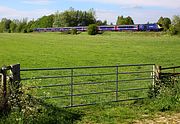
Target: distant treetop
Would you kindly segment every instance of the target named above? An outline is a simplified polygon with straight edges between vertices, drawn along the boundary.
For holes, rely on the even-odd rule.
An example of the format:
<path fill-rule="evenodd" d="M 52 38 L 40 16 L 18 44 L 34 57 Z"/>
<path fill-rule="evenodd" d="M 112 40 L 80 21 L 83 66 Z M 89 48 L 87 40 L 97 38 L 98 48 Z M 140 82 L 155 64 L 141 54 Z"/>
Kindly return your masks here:
<path fill-rule="evenodd" d="M 129 16 L 128 17 L 118 16 L 117 20 L 116 25 L 133 25 L 134 23 L 133 19 Z"/>

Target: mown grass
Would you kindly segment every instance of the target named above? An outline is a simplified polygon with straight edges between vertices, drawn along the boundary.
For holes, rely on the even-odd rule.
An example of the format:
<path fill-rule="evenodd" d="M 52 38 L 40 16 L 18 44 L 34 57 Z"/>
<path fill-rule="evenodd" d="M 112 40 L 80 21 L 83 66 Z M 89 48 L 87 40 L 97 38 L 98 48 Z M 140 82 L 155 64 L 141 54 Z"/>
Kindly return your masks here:
<path fill-rule="evenodd" d="M 0 65 L 6 65 L 16 63 L 20 63 L 22 67 L 31 67 L 29 68 L 38 67 L 68 67 L 81 66 L 104 65 L 128 64 L 145 63 L 153 63 L 164 66 L 178 65 L 180 62 L 179 55 L 180 51 L 179 47 L 180 47 L 179 41 L 180 37 L 175 36 L 173 37 L 164 35 L 156 34 L 157 33 L 149 35 L 148 33 L 142 34 L 141 32 L 140 35 L 136 33 L 115 33 L 105 33 L 104 35 L 90 36 L 85 34 L 75 35 L 61 35 L 58 33 L 43 33 L 21 34 L 0 34 L 0 50 L 1 48 L 0 57 Z"/>
<path fill-rule="evenodd" d="M 0 34 L 0 50 L 1 48 L 0 57 L 0 65 L 7 65 L 15 63 L 20 63 L 22 68 L 51 67 L 64 67 L 85 66 L 108 65 L 113 65 L 145 63 L 154 63 L 163 66 L 170 66 L 179 65 L 180 61 L 179 57 L 180 49 L 180 37 L 176 36 L 171 36 L 165 35 L 161 33 L 141 33 L 123 32 L 119 33 L 115 32 L 106 32 L 102 35 L 90 36 L 85 33 L 78 35 L 63 35 L 59 33 L 42 33 L 20 34 Z M 50 100 L 51 103 L 56 103 L 57 108 L 51 107 L 46 108 L 49 112 L 45 111 L 40 117 L 41 122 L 36 120 L 38 124 L 39 123 L 51 123 L 47 121 L 50 121 L 56 123 L 115 123 L 129 123 L 136 119 L 143 118 L 142 114 L 143 115 L 151 116 L 155 112 L 159 111 L 158 106 L 154 106 L 158 103 L 156 102 L 144 101 L 139 103 L 129 102 L 125 104 L 119 103 L 112 103 L 104 104 L 106 103 L 99 104 L 95 106 L 90 106 L 81 108 L 77 108 L 62 110 L 58 110 L 58 100 Z M 58 89 L 50 90 L 58 93 L 62 93 Z M 21 117 L 21 115 L 15 116 L 11 115 L 10 118 L 15 118 Z M 11 124 L 13 122 L 9 119 L 2 119 L 6 122 L 10 121 Z M 42 118 L 46 118 L 48 120 L 43 122 Z M 43 85 L 49 81 L 45 82 L 40 81 Z M 93 80 L 100 80 L 97 78 L 93 78 Z M 15 120 L 14 122 L 24 122 Z M 64 115 L 59 114 L 63 111 Z M 85 79 L 76 79 L 82 81 Z M 161 109 L 164 106 L 159 105 Z M 88 88 L 83 86 L 82 89 Z M 29 82 L 32 84 L 37 82 Z M 52 117 L 49 120 L 48 117 Z M 176 109 L 174 110 L 180 111 Z M 51 113 L 55 113 L 54 115 Z"/>

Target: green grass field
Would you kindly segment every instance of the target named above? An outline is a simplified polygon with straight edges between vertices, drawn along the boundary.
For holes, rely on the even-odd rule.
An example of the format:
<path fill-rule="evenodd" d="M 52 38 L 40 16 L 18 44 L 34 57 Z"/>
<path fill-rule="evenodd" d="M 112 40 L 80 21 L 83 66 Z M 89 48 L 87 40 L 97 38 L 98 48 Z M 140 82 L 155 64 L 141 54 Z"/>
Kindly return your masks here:
<path fill-rule="evenodd" d="M 180 36 L 171 36 L 165 35 L 161 33 L 156 33 L 150 32 L 144 33 L 140 32 L 136 33 L 128 32 L 105 32 L 103 35 L 90 36 L 85 33 L 81 33 L 80 35 L 63 35 L 59 33 L 42 33 L 20 34 L 0 34 L 0 51 L 0 66 L 12 64 L 20 63 L 22 68 L 34 68 L 57 67 L 67 67 L 86 66 L 109 65 L 136 64 L 145 63 L 155 64 L 160 65 L 164 67 L 169 66 L 176 66 L 180 64 L 180 55 L 179 57 L 180 49 Z M 143 107 L 137 106 L 131 106 L 131 103 L 127 103 L 127 105 L 122 105 L 121 103 L 113 104 L 106 104 L 102 103 L 95 106 L 91 106 L 66 110 L 67 116 L 62 115 L 62 118 L 65 118 L 64 123 L 68 119 L 72 116 L 78 116 L 77 113 L 81 115 L 80 119 L 75 117 L 72 117 L 78 123 L 121 123 L 125 122 L 128 123 L 135 119 L 140 118 L 142 114 L 153 113 L 154 109 L 146 109 L 147 106 Z M 57 93 L 61 93 L 62 90 L 68 90 L 70 89 L 55 89 L 46 89 L 38 93 L 43 95 L 43 92 L 49 93 L 53 95 Z M 142 87 L 148 83 L 143 81 L 144 84 L 131 84 L 131 86 L 127 85 L 123 87 L 129 88 L 137 86 L 138 87 Z M 77 91 L 82 89 L 86 89 L 89 91 L 93 89 L 93 86 L 89 87 L 83 86 L 81 87 L 77 87 Z M 41 85 L 47 84 L 52 81 L 46 81 L 40 80 Z M 56 99 L 50 100 L 51 103 L 61 103 Z M 87 80 L 100 80 L 100 78 L 93 78 L 91 79 L 85 79 Z M 104 97 L 113 98 L 110 93 L 109 95 Z M 58 110 L 55 116 L 61 115 Z M 82 81 L 86 80 L 81 78 L 76 81 Z M 32 82 L 37 86 L 38 81 Z M 109 85 L 108 88 L 114 87 L 114 85 Z M 92 97 L 91 101 L 97 97 Z M 55 75 L 60 72 L 54 72 Z M 28 85 L 32 84 L 31 80 Z M 76 101 L 80 102 L 78 98 Z M 111 79 L 116 77 L 110 77 Z M 82 93 L 81 91 L 76 93 Z M 72 112 L 70 115 L 69 111 Z M 48 72 L 43 74 L 48 74 Z"/>
<path fill-rule="evenodd" d="M 30 34 L 0 34 L 0 59 L 0 65 L 7 65 L 16 63 L 20 63 L 22 67 L 27 67 L 31 68 L 38 67 L 68 67 L 81 66 L 104 65 L 129 64 L 146 63 L 154 63 L 159 65 L 166 66 L 178 65 L 180 62 L 179 56 L 180 50 L 180 37 L 172 37 L 164 35 L 160 35 L 159 33 L 150 33 L 152 34 L 144 33 L 106 33 L 103 35 L 89 36 L 84 33 L 79 35 L 61 35 L 57 33 L 34 33 Z"/>

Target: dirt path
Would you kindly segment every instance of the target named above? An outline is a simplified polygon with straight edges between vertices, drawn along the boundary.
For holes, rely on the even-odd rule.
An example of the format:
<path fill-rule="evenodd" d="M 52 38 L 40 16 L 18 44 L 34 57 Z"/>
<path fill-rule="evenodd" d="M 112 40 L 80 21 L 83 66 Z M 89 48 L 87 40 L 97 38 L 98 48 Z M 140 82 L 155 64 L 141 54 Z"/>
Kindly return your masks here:
<path fill-rule="evenodd" d="M 151 119 L 147 119 L 137 120 L 132 123 L 135 124 L 180 124 L 180 113 L 168 114 L 164 114 L 160 113 L 160 114 L 155 117 L 156 118 Z"/>

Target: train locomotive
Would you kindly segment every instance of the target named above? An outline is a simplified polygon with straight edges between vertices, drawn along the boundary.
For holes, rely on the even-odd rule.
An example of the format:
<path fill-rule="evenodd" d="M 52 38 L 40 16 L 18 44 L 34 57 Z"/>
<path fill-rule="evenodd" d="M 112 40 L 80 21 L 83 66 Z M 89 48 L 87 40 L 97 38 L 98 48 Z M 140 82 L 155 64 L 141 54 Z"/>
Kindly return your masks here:
<path fill-rule="evenodd" d="M 98 26 L 98 31 L 161 31 L 162 29 L 158 24 L 154 23 L 155 24 L 143 24 L 127 25 L 119 25 L 103 26 Z M 76 27 L 66 27 L 50 28 L 35 28 L 34 31 L 37 32 L 63 32 L 68 31 L 72 29 L 78 29 L 76 30 L 82 32 L 87 31 L 87 26 L 78 26 Z"/>

